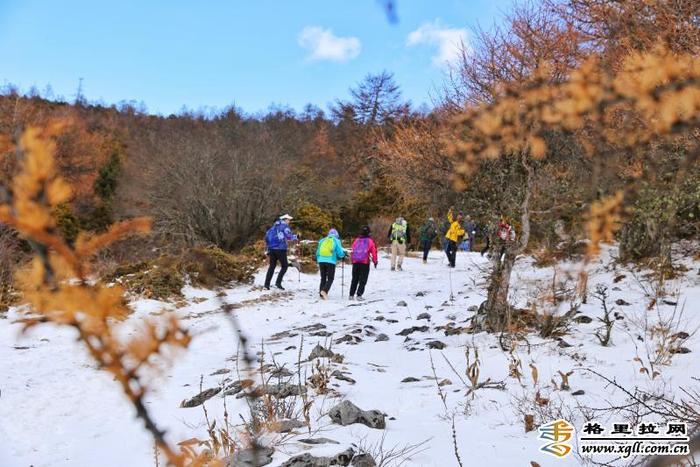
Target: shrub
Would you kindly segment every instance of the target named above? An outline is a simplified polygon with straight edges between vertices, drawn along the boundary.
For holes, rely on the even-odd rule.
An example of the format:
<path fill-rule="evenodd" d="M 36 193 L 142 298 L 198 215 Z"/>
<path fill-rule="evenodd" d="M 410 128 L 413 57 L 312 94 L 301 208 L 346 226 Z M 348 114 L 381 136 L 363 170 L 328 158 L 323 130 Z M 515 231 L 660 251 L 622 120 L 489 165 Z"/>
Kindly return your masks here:
<path fill-rule="evenodd" d="M 335 228 L 342 232 L 342 221 L 336 212 L 323 209 L 316 205 L 311 203 L 305 203 L 297 209 L 294 223 L 297 233 L 301 234 L 303 238 L 317 239 L 326 235 L 331 228 Z"/>
<path fill-rule="evenodd" d="M 60 204 L 54 208 L 53 213 L 54 219 L 59 231 L 66 242 L 72 245 L 77 237 L 80 230 L 80 221 L 74 213 L 70 205 L 66 204 Z"/>
<path fill-rule="evenodd" d="M 128 291 L 149 298 L 160 300 L 166 300 L 174 297 L 178 297 L 182 296 L 181 290 L 185 284 L 184 277 L 176 263 L 167 258 L 162 258 L 155 264 L 145 270 L 130 274 L 121 278 L 120 282 L 125 286 Z"/>
<path fill-rule="evenodd" d="M 106 162 L 99 170 L 98 175 L 94 182 L 93 188 L 96 195 L 105 202 L 111 201 L 116 193 L 118 178 L 121 172 L 121 159 L 119 153 L 115 151 Z"/>
<path fill-rule="evenodd" d="M 165 255 L 148 262 L 144 261 L 124 264 L 117 267 L 103 277 L 105 281 L 118 281 L 130 292 L 150 298 L 164 300 L 182 296 L 181 290 L 185 283 L 185 276 L 189 277 L 193 285 L 210 288 L 224 286 L 233 282 L 246 284 L 252 282 L 254 274 L 261 262 L 250 256 L 244 255 L 232 255 L 216 247 L 196 247 L 177 255 Z"/>
<path fill-rule="evenodd" d="M 212 287 L 223 286 L 235 282 L 247 284 L 252 282 L 254 274 L 258 267 L 258 263 L 250 257 L 242 255 L 232 255 L 216 247 L 208 247 L 204 248 L 194 248 L 187 253 L 181 263 L 180 269 L 189 275 L 193 284 L 205 287 Z"/>

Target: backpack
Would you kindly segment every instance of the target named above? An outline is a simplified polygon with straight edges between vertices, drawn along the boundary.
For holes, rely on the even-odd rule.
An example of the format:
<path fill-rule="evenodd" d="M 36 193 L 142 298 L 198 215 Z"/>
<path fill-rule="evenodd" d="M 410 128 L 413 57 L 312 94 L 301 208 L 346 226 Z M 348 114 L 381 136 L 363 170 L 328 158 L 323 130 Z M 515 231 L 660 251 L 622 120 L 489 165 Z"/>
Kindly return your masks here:
<path fill-rule="evenodd" d="M 407 226 L 404 224 L 394 223 L 392 226 L 391 241 L 398 241 L 398 243 L 404 243 L 406 236 L 406 232 Z"/>
<path fill-rule="evenodd" d="M 274 225 L 268 229 L 265 236 L 265 241 L 267 248 L 271 245 L 275 244 L 278 237 L 278 232 L 277 227 Z"/>
<path fill-rule="evenodd" d="M 321 241 L 319 252 L 320 256 L 329 257 L 333 256 L 334 251 L 335 247 L 334 240 L 332 237 L 327 237 Z"/>
<path fill-rule="evenodd" d="M 352 249 L 351 260 L 354 263 L 360 263 L 365 261 L 368 259 L 369 251 L 369 238 L 359 238 Z"/>

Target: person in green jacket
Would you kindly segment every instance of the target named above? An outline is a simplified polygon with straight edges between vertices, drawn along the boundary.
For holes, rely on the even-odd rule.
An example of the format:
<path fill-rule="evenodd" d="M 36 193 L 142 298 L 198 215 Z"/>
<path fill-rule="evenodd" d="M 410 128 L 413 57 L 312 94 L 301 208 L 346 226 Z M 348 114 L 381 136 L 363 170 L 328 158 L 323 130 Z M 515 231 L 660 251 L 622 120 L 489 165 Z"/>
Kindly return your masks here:
<path fill-rule="evenodd" d="M 326 237 L 322 238 L 318 243 L 316 255 L 317 262 L 320 270 L 321 280 L 319 290 L 319 294 L 322 299 L 326 300 L 334 279 L 337 260 L 345 257 L 345 252 L 342 246 L 337 230 L 332 228 Z"/>
<path fill-rule="evenodd" d="M 423 263 L 427 263 L 428 255 L 434 241 L 437 236 L 437 227 L 434 218 L 430 217 L 425 224 L 421 227 L 420 232 L 420 240 L 423 252 Z"/>

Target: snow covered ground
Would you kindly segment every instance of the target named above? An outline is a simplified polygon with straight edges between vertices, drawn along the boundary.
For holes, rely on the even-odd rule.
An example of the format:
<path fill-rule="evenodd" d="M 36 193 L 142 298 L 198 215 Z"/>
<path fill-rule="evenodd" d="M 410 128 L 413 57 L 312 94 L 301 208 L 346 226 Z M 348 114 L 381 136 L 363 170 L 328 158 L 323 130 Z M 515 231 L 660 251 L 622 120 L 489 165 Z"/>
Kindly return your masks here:
<path fill-rule="evenodd" d="M 405 465 L 428 466 L 456 465 L 452 423 L 463 465 L 514 466 L 535 461 L 542 465 L 581 465 L 582 459 L 572 455 L 560 460 L 542 452 L 537 431 L 524 432 L 524 413 L 539 417 L 561 415 L 580 428 L 585 418 L 577 407 L 604 408 L 626 401 L 624 393 L 587 369 L 592 369 L 624 386 L 680 396 L 680 387 L 700 387 L 700 346 L 695 331 L 700 325 L 700 277 L 697 264 L 685 259 L 688 272 L 666 284 L 667 300 L 648 309 L 652 287 L 642 274 L 610 262 L 614 247 L 586 266 L 590 294 L 599 282 L 608 286 L 608 304 L 616 314 L 610 347 L 602 347 L 595 336 L 603 312 L 599 301 L 591 297 L 579 313 L 593 319 L 591 323 L 574 323 L 563 341 L 531 333 L 519 340 L 511 353 L 501 350 L 497 336 L 484 333 L 445 335 L 444 326 L 464 327 L 474 312 L 467 309 L 484 301 L 486 260 L 475 253 L 459 253 L 456 270 L 450 271 L 442 254 L 433 251 L 427 266 L 414 258 L 407 258 L 402 272 L 390 272 L 387 257 L 370 274 L 365 303 L 351 302 L 341 295 L 341 269 L 327 301 L 318 301 L 318 275 L 299 275 L 291 268 L 284 282 L 290 294 L 279 294 L 275 301 L 253 301 L 276 292 L 262 291 L 260 273 L 254 287 L 235 287 L 224 291 L 228 302 L 250 301 L 235 312 L 256 353 L 264 349 L 265 362 L 289 368 L 296 383 L 299 348 L 303 336 L 302 361 L 317 343 L 345 356 L 341 364 L 322 360 L 331 370 L 340 370 L 356 383 L 331 377 L 329 394 L 316 396 L 311 411 L 311 433 L 303 427 L 291 435 L 277 436 L 273 465 L 279 465 L 295 454 L 335 455 L 353 444 L 367 447 L 384 440 L 384 449 L 424 443 Z M 71 330 L 45 325 L 20 336 L 14 309 L 0 323 L 0 465 L 4 467 L 95 466 L 154 466 L 152 442 L 108 373 L 97 370 Z M 237 338 L 213 291 L 185 288 L 188 304 L 180 307 L 150 300 L 135 300 L 133 315 L 122 325 L 128 335 L 143 317 L 164 312 L 178 313 L 196 337 L 188 351 L 175 356 L 172 365 L 156 376 L 156 391 L 147 398 L 148 406 L 171 441 L 207 437 L 202 407 L 180 408 L 180 402 L 197 394 L 203 376 L 203 388 L 222 387 L 238 379 Z M 534 300 L 541 312 L 548 307 L 560 315 L 570 304 L 547 305 L 547 291 L 573 289 L 581 265 L 565 264 L 535 269 L 530 258 L 519 258 L 512 282 L 512 297 L 521 307 Z M 356 424 L 343 427 L 332 423 L 326 412 L 344 398 L 365 410 L 376 409 L 388 415 L 385 431 Z M 657 341 L 648 331 L 658 321 L 669 321 L 675 315 L 671 331 L 692 334 L 681 343 L 690 353 L 672 355 L 670 363 L 650 366 L 649 359 L 655 360 Z M 505 389 L 481 388 L 470 394 L 466 368 L 465 346 L 473 363 L 475 347 L 480 360 L 478 381 L 504 382 Z M 245 401 L 232 395 L 225 398 L 233 424 L 250 415 Z M 206 402 L 209 418 L 223 422 L 223 398 L 220 393 Z M 307 445 L 298 440 L 324 437 L 339 444 Z M 569 390 L 561 390 L 561 373 L 569 373 Z M 614 415 L 590 410 L 606 424 Z M 350 267 L 344 267 L 345 295 L 350 281 Z M 311 376 L 312 363 L 302 363 L 302 375 Z M 410 327 L 420 328 L 406 336 L 398 334 Z M 537 369 L 538 381 L 534 382 L 531 364 Z M 514 376 L 513 367 L 523 374 L 520 381 Z M 437 381 L 450 380 L 438 391 Z M 376 340 L 383 333 L 389 340 Z"/>

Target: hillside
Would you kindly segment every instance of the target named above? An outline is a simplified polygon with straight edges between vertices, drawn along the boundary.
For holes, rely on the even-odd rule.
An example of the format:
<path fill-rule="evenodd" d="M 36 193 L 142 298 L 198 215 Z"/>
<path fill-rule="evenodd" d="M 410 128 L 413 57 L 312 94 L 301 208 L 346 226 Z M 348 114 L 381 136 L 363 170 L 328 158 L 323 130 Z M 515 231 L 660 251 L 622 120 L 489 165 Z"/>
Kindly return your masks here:
<path fill-rule="evenodd" d="M 288 384 L 293 394 L 302 385 L 311 401 L 310 426 L 299 426 L 286 434 L 269 433 L 280 426 L 267 419 L 263 441 L 274 449 L 273 467 L 301 453 L 333 456 L 351 447 L 378 455 L 382 442 L 384 452 L 409 448 L 404 465 L 429 466 L 456 465 L 452 429 L 463 465 L 523 466 L 530 460 L 549 466 L 554 459 L 541 451 L 536 431 L 525 433 L 524 415 L 531 414 L 539 425 L 563 417 L 579 428 L 591 413 L 600 424 L 633 419 L 632 410 L 612 410 L 629 402 L 624 389 L 681 398 L 681 388 L 696 389 L 699 317 L 693 308 L 700 298 L 699 263 L 684 258 L 685 273 L 664 285 L 668 294 L 649 309 L 653 289 L 644 272 L 614 262 L 618 250 L 613 246 L 589 264 L 559 264 L 554 268 L 535 268 L 531 257 L 517 260 L 511 294 L 515 304 L 538 303 L 542 314 L 552 287 L 564 296 L 582 267 L 589 272 L 590 296 L 560 337 L 542 337 L 533 329 L 519 331 L 506 352 L 500 348 L 498 334 L 460 332 L 484 298 L 486 260 L 476 253 L 459 253 L 456 270 L 447 269 L 445 257 L 435 250 L 427 265 L 408 257 L 403 272 L 390 272 L 385 257 L 371 274 L 365 302 L 351 302 L 341 295 L 342 281 L 347 294 L 350 270 L 339 271 L 328 301 L 318 301 L 316 276 L 291 270 L 285 282 L 287 292 L 263 292 L 259 273 L 254 286 L 238 286 L 224 290 L 224 301 L 242 305 L 233 310 L 256 356 L 253 378 L 259 383 L 262 373 L 271 385 Z M 62 465 L 83 466 L 154 465 L 153 443 L 134 418 L 133 408 L 115 388 L 110 375 L 96 368 L 71 330 L 44 325 L 20 336 L 14 308 L 0 323 L 1 416 L 3 420 L 0 453 L 1 465 L 46 467 Z M 119 327 L 126 337 L 143 317 L 175 312 L 195 337 L 185 355 L 174 355 L 174 365 L 155 376 L 157 389 L 146 402 L 171 441 L 208 437 L 203 407 L 180 408 L 181 402 L 209 388 L 222 389 L 205 402 L 208 419 L 223 424 L 225 402 L 230 423 L 241 429 L 241 419 L 251 420 L 246 399 L 236 398 L 234 381 L 247 377 L 235 334 L 214 291 L 185 287 L 186 301 L 177 304 L 138 299 L 131 303 L 134 313 Z M 342 400 L 386 414 L 386 429 L 334 424 L 327 413 Z M 602 315 L 601 302 L 593 297 L 597 283 L 609 285 L 607 304 L 614 315 L 611 344 L 603 348 L 596 337 Z M 270 397 L 278 418 L 291 417 L 303 422 L 301 396 Z M 467 373 L 465 351 L 473 364 L 478 350 L 478 375 L 474 381 L 487 386 L 473 391 Z M 342 357 L 306 360 L 317 344 Z M 569 309 L 565 299 L 549 308 L 557 316 Z M 571 454 L 556 465 L 580 465 L 582 460 Z M 320 445 L 304 444 L 308 438 L 334 440 Z M 644 415 L 643 421 L 662 421 L 658 415 Z M 570 374 L 563 389 L 561 373 Z M 533 381 L 532 365 L 537 369 L 538 381 Z M 653 378 L 642 367 L 659 373 Z M 683 331 L 690 336 L 669 337 Z"/>

